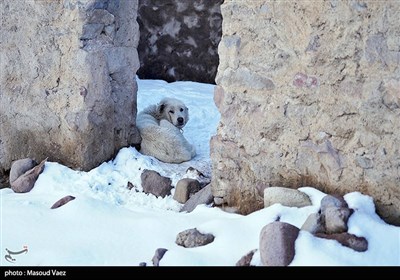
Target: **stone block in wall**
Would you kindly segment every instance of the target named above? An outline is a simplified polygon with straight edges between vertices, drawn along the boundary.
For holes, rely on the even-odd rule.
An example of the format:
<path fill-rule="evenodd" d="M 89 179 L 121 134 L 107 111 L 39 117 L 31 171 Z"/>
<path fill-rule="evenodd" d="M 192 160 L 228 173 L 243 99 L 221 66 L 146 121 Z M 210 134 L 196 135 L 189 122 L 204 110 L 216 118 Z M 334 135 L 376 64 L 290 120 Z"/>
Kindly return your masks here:
<path fill-rule="evenodd" d="M 275 1 L 225 1 L 221 8 L 223 20 L 223 34 L 219 48 L 220 63 L 216 80 L 217 86 L 215 100 L 221 113 L 221 119 L 217 135 L 211 140 L 211 156 L 213 165 L 212 186 L 214 196 L 222 198 L 228 206 L 234 207 L 244 214 L 262 208 L 263 190 L 270 186 L 280 186 L 293 188 L 312 186 L 328 193 L 341 194 L 358 191 L 373 197 L 380 216 L 390 223 L 400 224 L 400 106 L 400 46 L 398 38 L 398 18 L 400 14 L 400 3 L 396 1 L 375 2 L 371 1 L 299 1 L 291 3 Z"/>
<path fill-rule="evenodd" d="M 120 147 L 139 144 L 140 137 L 135 126 L 137 86 L 135 80 L 135 74 L 139 66 L 137 47 L 139 35 L 136 19 L 137 1 L 86 0 L 48 1 L 20 1 L 4 0 L 2 4 L 1 29 L 0 98 L 0 169 L 8 170 L 13 160 L 29 157 L 41 160 L 47 157 L 49 161 L 56 161 L 74 168 L 88 170 L 113 157 Z"/>

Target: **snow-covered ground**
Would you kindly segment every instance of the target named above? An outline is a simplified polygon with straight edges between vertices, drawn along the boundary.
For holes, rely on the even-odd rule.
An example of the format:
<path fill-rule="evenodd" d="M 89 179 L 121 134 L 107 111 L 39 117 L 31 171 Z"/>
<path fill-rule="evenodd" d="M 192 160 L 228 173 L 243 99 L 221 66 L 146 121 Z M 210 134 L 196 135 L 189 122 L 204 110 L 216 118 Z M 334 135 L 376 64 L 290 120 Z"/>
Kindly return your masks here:
<path fill-rule="evenodd" d="M 214 134 L 220 117 L 213 101 L 213 85 L 190 82 L 167 83 L 157 80 L 139 80 L 138 110 L 157 102 L 163 97 L 175 97 L 184 101 L 190 110 L 190 121 L 184 129 L 184 136 L 196 146 L 198 155 L 191 161 L 181 164 L 167 164 L 140 154 L 133 148 L 123 148 L 113 161 L 106 162 L 89 172 L 75 171 L 54 162 L 48 162 L 31 192 L 17 195 L 10 189 L 1 189 L 0 238 L 1 252 L 0 265 L 37 266 L 106 266 L 136 266 L 143 261 L 152 266 L 151 260 L 157 247 L 169 249 L 160 262 L 160 266 L 232 266 L 246 253 L 258 247 L 260 229 L 280 216 L 280 220 L 301 227 L 308 215 L 317 211 L 324 193 L 309 187 L 299 189 L 311 197 L 314 205 L 301 208 L 287 207 L 277 204 L 246 216 L 229 213 L 202 204 L 190 213 L 179 213 L 182 205 L 173 200 L 171 195 L 163 199 L 141 193 L 140 174 L 145 169 L 157 170 L 161 175 L 171 177 L 174 184 L 184 176 L 188 167 L 194 167 L 210 177 L 209 138 Z M 342 246 L 335 241 L 317 238 L 302 230 L 296 242 L 296 255 L 291 265 L 300 266 L 334 265 L 345 266 L 362 266 L 367 265 L 400 266 L 400 228 L 386 224 L 375 213 L 372 199 L 359 193 L 349 193 L 344 198 L 354 211 L 348 222 L 349 232 L 367 238 L 369 245 L 368 251 L 361 253 Z M 213 233 L 215 241 L 205 246 L 194 248 L 184 248 L 175 244 L 176 235 L 183 230 L 195 227 L 203 233 Z M 75 195 L 76 199 L 57 209 L 50 209 L 54 202 L 67 195 Z M 13 255 L 15 262 L 11 263 L 5 259 L 6 249 L 16 252 L 28 248 L 28 253 Z M 252 262 L 255 266 L 261 263 L 257 252 Z M 129 191 L 126 187 L 128 182 L 136 186 Z"/>

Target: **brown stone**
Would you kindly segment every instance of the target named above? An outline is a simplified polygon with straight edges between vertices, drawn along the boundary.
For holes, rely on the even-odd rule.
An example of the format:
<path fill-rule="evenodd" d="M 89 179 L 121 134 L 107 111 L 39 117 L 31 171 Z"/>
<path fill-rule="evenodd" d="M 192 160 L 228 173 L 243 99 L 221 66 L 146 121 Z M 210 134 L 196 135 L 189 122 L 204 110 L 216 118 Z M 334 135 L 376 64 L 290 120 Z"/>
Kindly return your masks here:
<path fill-rule="evenodd" d="M 257 251 L 257 249 L 253 249 L 255 250 L 252 250 L 245 255 L 238 261 L 237 260 L 236 266 L 251 266 L 251 261 L 254 255 Z"/>
<path fill-rule="evenodd" d="M 70 195 L 66 196 L 62 198 L 56 202 L 52 205 L 51 209 L 55 209 L 60 207 L 71 201 L 75 199 L 75 197 Z"/>
<path fill-rule="evenodd" d="M 293 189 L 278 187 L 270 187 L 264 189 L 264 206 L 265 208 L 277 203 L 278 203 L 284 206 L 293 207 L 303 207 L 312 205 L 310 198 L 304 193 L 297 190 Z"/>
<path fill-rule="evenodd" d="M 212 242 L 213 242 L 215 237 L 211 234 L 204 234 L 200 232 L 195 228 L 193 229 L 189 229 L 181 232 L 177 235 L 176 240 L 176 244 L 180 246 L 182 246 L 186 248 L 191 248 L 195 247 L 204 246 Z"/>
<path fill-rule="evenodd" d="M 186 203 L 186 202 L 189 198 L 200 190 L 200 182 L 194 179 L 185 178 L 180 180 L 179 180 L 177 184 L 176 184 L 174 196 L 173 198 L 180 203 Z"/>
<path fill-rule="evenodd" d="M 349 233 L 345 232 L 346 233 L 327 234 L 319 233 L 315 234 L 315 236 L 326 239 L 335 240 L 337 241 L 344 246 L 348 247 L 356 251 L 360 252 L 364 252 L 368 250 L 368 241 L 363 237 L 359 237 Z"/>
<path fill-rule="evenodd" d="M 171 191 L 173 187 L 171 185 L 172 182 L 170 178 L 162 176 L 157 172 L 152 170 L 148 170 L 146 169 L 142 172 L 141 177 L 141 182 L 143 190 L 144 193 L 148 194 L 152 194 L 156 196 L 157 197 L 164 197 L 171 194 Z"/>
<path fill-rule="evenodd" d="M 17 193 L 25 193 L 30 191 L 34 186 L 39 175 L 43 172 L 47 158 L 44 160 L 38 165 L 27 171 L 12 182 L 10 183 L 11 187 L 12 190 Z"/>
<path fill-rule="evenodd" d="M 195 194 L 191 196 L 189 200 L 185 203 L 181 210 L 181 212 L 191 212 L 199 205 L 204 204 L 208 204 L 212 202 L 213 202 L 213 196 L 211 192 L 211 185 L 207 185 L 202 189 Z"/>
<path fill-rule="evenodd" d="M 285 266 L 289 265 L 292 261 L 295 255 L 295 242 L 299 233 L 299 229 L 296 227 L 290 224 L 282 222 L 272 222 L 261 229 L 260 236 L 259 247 L 262 265 L 267 266 Z"/>

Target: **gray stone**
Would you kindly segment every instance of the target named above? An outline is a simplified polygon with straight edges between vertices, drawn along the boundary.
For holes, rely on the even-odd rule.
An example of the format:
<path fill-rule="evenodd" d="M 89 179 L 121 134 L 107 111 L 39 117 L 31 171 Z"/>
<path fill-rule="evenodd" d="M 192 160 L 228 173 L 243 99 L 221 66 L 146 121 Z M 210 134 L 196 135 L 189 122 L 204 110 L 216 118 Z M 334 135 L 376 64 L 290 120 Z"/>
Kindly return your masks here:
<path fill-rule="evenodd" d="M 173 198 L 180 203 L 186 203 L 186 202 L 193 194 L 197 193 L 200 189 L 200 184 L 197 180 L 186 178 L 179 180 L 177 184 L 176 184 L 174 196 Z"/>
<path fill-rule="evenodd" d="M 368 241 L 363 237 L 357 237 L 356 235 L 345 232 L 346 233 L 329 234 L 325 234 L 321 233 L 315 234 L 315 236 L 326 239 L 335 240 L 337 241 L 344 246 L 348 247 L 356 251 L 360 252 L 364 252 L 368 250 Z"/>
<path fill-rule="evenodd" d="M 156 196 L 157 197 L 164 197 L 171 194 L 171 191 L 173 187 L 171 186 L 171 182 L 172 182 L 170 178 L 162 176 L 157 172 L 152 170 L 148 170 L 146 169 L 142 172 L 141 177 L 141 182 L 143 190 L 144 193 L 148 194 L 152 194 Z"/>
<path fill-rule="evenodd" d="M 109 25 L 104 28 L 105 34 L 110 37 L 113 38 L 114 38 L 115 34 L 115 25 L 113 24 L 111 25 Z"/>
<path fill-rule="evenodd" d="M 84 24 L 82 34 L 80 38 L 82 40 L 86 40 L 93 39 L 99 36 L 102 31 L 104 27 L 104 24 L 98 23 L 94 23 L 90 24 Z"/>
<path fill-rule="evenodd" d="M 261 261 L 262 265 L 267 266 L 285 266 L 289 265 L 292 261 L 294 257 L 295 253 L 295 242 L 297 238 L 299 233 L 299 229 L 291 224 L 280 222 L 273 222 L 261 228 L 259 246 Z"/>
<path fill-rule="evenodd" d="M 257 252 L 257 249 L 253 249 L 255 250 L 252 250 L 242 257 L 236 264 L 236 266 L 251 266 L 251 262 L 255 252 Z"/>
<path fill-rule="evenodd" d="M 2 39 L 0 43 L 1 52 L 0 75 L 1 92 L 0 103 L 0 169 L 8 171 L 14 158 L 46 158 L 75 169 L 88 170 L 113 157 L 120 148 L 140 144 L 140 136 L 135 126 L 136 118 L 136 96 L 137 88 L 135 77 L 139 64 L 136 50 L 139 34 L 136 18 L 137 10 L 137 1 L 101 1 L 95 0 L 41 1 L 24 1 L 2 0 L 2 19 L 0 32 Z M 113 53 L 112 58 L 119 60 L 122 56 L 125 64 L 115 72 L 109 71 L 108 53 Z M 103 27 L 112 21 L 118 30 L 113 37 L 102 34 Z M 124 51 L 110 51 L 124 47 Z M 130 59 L 124 59 L 130 54 Z"/>
<path fill-rule="evenodd" d="M 310 214 L 302 226 L 301 229 L 309 232 L 313 234 L 318 233 L 325 233 L 325 230 L 324 221 L 320 213 L 313 213 L 311 214 Z"/>
<path fill-rule="evenodd" d="M 104 25 L 109 25 L 113 23 L 115 18 L 114 15 L 105 9 L 95 9 L 90 12 L 90 15 L 87 20 L 87 23 L 93 24 L 94 23 L 100 23 Z"/>
<path fill-rule="evenodd" d="M 147 263 L 145 262 L 140 262 L 139 265 L 141 267 L 146 267 L 147 265 Z"/>
<path fill-rule="evenodd" d="M 217 205 L 222 205 L 224 203 L 224 199 L 221 197 L 214 197 L 214 204 Z"/>
<path fill-rule="evenodd" d="M 26 159 L 22 159 L 14 161 L 11 166 L 9 181 L 12 182 L 13 182 L 27 171 L 31 169 L 38 164 L 37 163 L 35 160 L 28 158 L 24 158 Z"/>
<path fill-rule="evenodd" d="M 138 48 L 141 65 L 138 74 L 140 78 L 155 79 L 161 79 L 169 82 L 181 80 L 185 80 L 209 83 L 214 83 L 219 60 L 218 55 L 218 47 L 221 37 L 222 18 L 220 8 L 223 0 L 206 1 L 200 0 L 189 1 L 185 0 L 139 0 L 138 21 L 141 31 L 140 42 Z"/>
<path fill-rule="evenodd" d="M 238 208 L 239 213 L 246 214 L 263 208 L 263 193 L 258 190 L 271 186 L 295 188 L 302 186 L 316 187 L 325 192 L 343 194 L 356 191 L 373 197 L 378 214 L 387 222 L 400 225 L 399 148 L 395 143 L 400 143 L 400 124 L 399 119 L 400 97 L 400 46 L 398 38 L 398 13 L 400 9 L 400 1 L 354 1 L 350 3 L 343 1 L 299 1 L 226 1 L 221 6 L 223 34 L 219 48 L 219 63 L 216 81 L 215 100 L 221 115 L 217 134 L 211 139 L 212 181 L 212 192 L 215 197 L 223 197 L 225 205 Z M 368 25 L 364 20 L 368 13 Z"/>
<path fill-rule="evenodd" d="M 210 204 L 213 200 L 213 196 L 211 192 L 211 185 L 208 185 L 202 189 L 191 197 L 185 204 L 180 211 L 183 212 L 192 212 L 198 205 L 203 204 Z"/>
<path fill-rule="evenodd" d="M 11 187 L 12 190 L 17 193 L 25 193 L 30 191 L 34 186 L 36 181 L 39 176 L 43 171 L 45 166 L 45 163 L 47 159 L 45 159 L 38 165 L 31 169 L 27 171 L 12 182 L 10 183 Z"/>
<path fill-rule="evenodd" d="M 330 208 L 326 208 L 324 213 L 322 214 L 324 218 L 325 226 L 326 233 L 339 233 L 346 232 L 348 228 L 347 226 L 347 222 L 352 212 L 349 208 L 344 208 L 328 207 Z"/>
<path fill-rule="evenodd" d="M 202 246 L 206 245 L 214 241 L 214 236 L 211 234 L 206 234 L 200 233 L 195 227 L 194 229 L 190 229 L 180 232 L 177 236 L 175 241 L 177 245 L 182 246 L 186 248 L 190 248 Z"/>
<path fill-rule="evenodd" d="M 264 208 L 268 207 L 276 203 L 280 203 L 284 206 L 293 207 L 303 207 L 312 205 L 310 198 L 306 194 L 295 189 L 284 188 L 280 187 L 269 187 L 264 190 Z"/>
<path fill-rule="evenodd" d="M 321 201 L 321 213 L 324 214 L 326 209 L 330 207 L 341 208 L 348 208 L 348 204 L 347 203 L 342 196 L 336 195 L 325 195 Z"/>
<path fill-rule="evenodd" d="M 158 248 L 155 252 L 155 254 L 152 259 L 153 265 L 155 266 L 159 266 L 159 263 L 160 261 L 168 250 L 164 248 Z"/>

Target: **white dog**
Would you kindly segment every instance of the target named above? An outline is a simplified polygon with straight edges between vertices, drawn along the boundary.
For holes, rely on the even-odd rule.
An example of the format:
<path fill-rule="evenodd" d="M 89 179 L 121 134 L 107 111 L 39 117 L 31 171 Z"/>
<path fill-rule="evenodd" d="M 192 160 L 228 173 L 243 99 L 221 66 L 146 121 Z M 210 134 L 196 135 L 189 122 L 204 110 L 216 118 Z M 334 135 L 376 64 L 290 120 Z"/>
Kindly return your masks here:
<path fill-rule="evenodd" d="M 163 98 L 158 105 L 151 105 L 140 112 L 137 116 L 136 123 L 142 138 L 140 153 L 152 156 L 164 162 L 173 163 L 179 163 L 190 160 L 196 155 L 195 148 L 186 140 L 180 130 L 185 126 L 189 119 L 188 109 L 183 102 L 174 98 Z"/>

